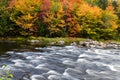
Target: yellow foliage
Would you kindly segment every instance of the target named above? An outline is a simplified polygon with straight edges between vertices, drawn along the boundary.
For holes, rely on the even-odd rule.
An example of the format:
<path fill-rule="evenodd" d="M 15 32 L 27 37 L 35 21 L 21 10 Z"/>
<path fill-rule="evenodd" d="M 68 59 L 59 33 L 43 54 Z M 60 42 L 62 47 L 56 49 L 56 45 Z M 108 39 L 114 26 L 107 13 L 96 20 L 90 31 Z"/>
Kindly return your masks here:
<path fill-rule="evenodd" d="M 112 4 L 108 6 L 105 11 L 109 13 L 114 13 L 114 7 L 112 5 Z"/>
<path fill-rule="evenodd" d="M 101 9 L 96 6 L 91 7 L 89 4 L 84 3 L 80 5 L 76 14 L 79 16 L 85 16 L 97 18 L 99 17 L 100 18 L 102 11 Z"/>
<path fill-rule="evenodd" d="M 118 18 L 117 15 L 114 14 L 114 9 L 112 5 L 111 5 L 107 7 L 105 11 L 103 11 L 103 17 L 104 21 L 103 19 L 104 23 L 102 23 L 106 26 L 104 27 L 108 27 L 114 30 L 117 28 L 118 28 L 118 26 L 117 22 Z"/>
<path fill-rule="evenodd" d="M 34 30 L 32 29 L 34 29 L 33 25 L 34 27 L 34 23 L 37 19 L 37 17 L 36 17 L 38 12 L 35 10 L 39 9 L 38 10 L 40 9 L 40 5 L 42 4 L 42 0 L 16 0 L 14 4 L 14 7 L 13 7 L 15 11 L 20 12 L 18 13 L 22 13 L 21 14 L 17 16 L 15 15 L 13 14 L 15 13 L 11 14 L 11 15 L 10 19 L 16 23 L 17 25 L 24 29 Z M 17 18 L 14 18 L 15 17 Z"/>
<path fill-rule="evenodd" d="M 20 26 L 23 28 L 27 29 L 31 28 L 34 24 L 33 23 L 35 19 L 34 20 L 34 16 L 32 16 L 29 14 L 27 15 L 26 15 L 19 17 L 18 18 L 15 22 Z M 35 14 L 35 16 L 36 16 L 36 15 Z"/>
<path fill-rule="evenodd" d="M 50 33 L 50 35 L 57 34 L 61 33 L 64 28 L 66 23 L 65 22 L 63 19 L 64 14 L 63 7 L 60 5 L 58 9 L 58 11 L 54 12 L 51 11 L 51 12 L 46 13 L 46 15 L 43 20 L 44 20 L 44 22 L 47 26 Z"/>
<path fill-rule="evenodd" d="M 43 0 L 18 0 L 15 2 L 15 6 L 16 10 L 20 11 L 24 14 L 27 14 L 34 11 L 36 7 L 37 9 L 37 6 L 40 6 L 42 1 Z"/>

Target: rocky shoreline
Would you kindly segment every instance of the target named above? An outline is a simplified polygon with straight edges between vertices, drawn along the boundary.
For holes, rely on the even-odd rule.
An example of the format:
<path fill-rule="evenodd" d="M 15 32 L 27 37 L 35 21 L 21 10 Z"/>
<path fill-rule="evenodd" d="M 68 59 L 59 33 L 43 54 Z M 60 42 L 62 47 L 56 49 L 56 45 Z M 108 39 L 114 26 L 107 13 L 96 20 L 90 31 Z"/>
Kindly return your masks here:
<path fill-rule="evenodd" d="M 82 47 L 92 48 L 96 48 L 103 49 L 109 48 L 113 49 L 111 48 L 115 49 L 119 49 L 120 48 L 120 44 L 116 42 L 101 42 L 89 39 L 88 39 L 84 41 L 74 42 L 68 44 L 64 41 L 63 40 L 55 42 L 51 42 L 46 45 L 51 46 L 65 46 L 67 44 L 68 45 Z M 33 44 L 38 44 L 41 42 L 38 40 L 29 40 L 27 41 Z"/>
<path fill-rule="evenodd" d="M 103 49 L 110 48 L 113 49 L 111 48 L 115 49 L 119 49 L 120 48 L 120 44 L 119 44 L 115 42 L 105 42 L 107 43 L 103 42 L 100 42 L 88 39 L 89 40 L 84 41 L 86 42 L 81 42 L 79 43 L 81 47 L 95 48 L 101 48 L 99 49 L 105 48 Z"/>
<path fill-rule="evenodd" d="M 22 44 L 26 43 L 32 45 L 37 45 L 42 47 L 53 46 L 67 46 L 65 45 L 77 46 L 81 48 L 83 47 L 90 48 L 107 49 L 105 48 L 115 49 L 119 49 L 120 47 L 120 42 L 114 41 L 102 41 L 104 42 L 100 41 L 92 40 L 93 39 L 79 40 L 80 41 L 76 40 L 75 41 L 67 40 L 69 41 L 63 40 L 57 40 L 59 41 L 53 40 L 49 40 L 51 41 L 44 39 L 29 39 L 31 40 L 27 39 L 22 41 L 18 40 L 11 40 L 7 39 L 9 40 L 0 40 L 1 43 L 4 43 L 2 42 L 7 43 L 22 43 Z"/>

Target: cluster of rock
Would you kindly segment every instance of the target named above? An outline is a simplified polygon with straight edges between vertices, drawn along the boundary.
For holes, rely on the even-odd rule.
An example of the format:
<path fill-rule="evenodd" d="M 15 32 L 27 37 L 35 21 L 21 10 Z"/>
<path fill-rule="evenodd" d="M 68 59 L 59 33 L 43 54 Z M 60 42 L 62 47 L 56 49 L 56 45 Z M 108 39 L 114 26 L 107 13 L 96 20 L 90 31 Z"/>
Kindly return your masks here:
<path fill-rule="evenodd" d="M 119 44 L 115 42 L 109 42 L 103 43 L 105 42 L 100 42 L 89 39 L 85 40 L 87 41 L 81 41 L 77 44 L 76 42 L 71 43 L 70 45 L 82 47 L 93 48 L 112 48 L 116 49 L 120 48 L 120 44 Z M 59 41 L 59 45 L 62 45 L 66 43 L 63 41 Z M 63 43 L 60 43 L 61 42 Z"/>
<path fill-rule="evenodd" d="M 84 42 L 80 42 L 79 45 L 80 47 L 84 47 L 95 48 L 112 48 L 116 49 L 120 48 L 120 44 L 119 44 L 115 42 L 107 42 L 105 43 L 96 41 L 89 39 Z"/>
<path fill-rule="evenodd" d="M 55 44 L 60 45 L 65 45 L 65 41 L 61 41 L 63 40 L 56 42 L 51 42 L 48 44 L 53 45 L 57 45 Z"/>
<path fill-rule="evenodd" d="M 70 45 L 75 46 L 83 47 L 92 48 L 113 48 L 117 49 L 120 48 L 120 44 L 119 44 L 115 42 L 109 42 L 103 43 L 105 42 L 100 42 L 89 39 L 85 40 L 87 41 L 81 41 L 78 43 L 75 42 L 71 43 L 70 44 Z M 66 42 L 61 40 L 62 41 L 54 42 L 50 42 L 49 45 L 53 45 L 53 46 L 57 44 L 58 45 L 63 46 L 61 45 L 66 45 Z M 38 40 L 31 40 L 28 42 L 35 43 L 40 43 L 40 41 Z"/>

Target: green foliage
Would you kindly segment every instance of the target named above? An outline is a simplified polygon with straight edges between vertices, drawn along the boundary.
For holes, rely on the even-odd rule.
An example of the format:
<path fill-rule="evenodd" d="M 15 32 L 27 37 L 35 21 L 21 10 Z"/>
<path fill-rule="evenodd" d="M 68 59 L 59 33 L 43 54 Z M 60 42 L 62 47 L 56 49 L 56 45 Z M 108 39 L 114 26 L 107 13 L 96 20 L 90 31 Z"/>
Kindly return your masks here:
<path fill-rule="evenodd" d="M 9 10 L 7 8 L 7 0 L 1 0 L 0 3 L 0 36 L 4 36 L 5 35 L 6 37 L 7 33 L 8 31 L 9 33 L 9 25 L 8 25 L 10 21 L 9 18 Z"/>
<path fill-rule="evenodd" d="M 3 65 L 2 68 L 2 74 L 0 76 L 0 80 L 12 80 L 13 76 L 13 75 L 10 70 L 5 70 L 6 66 L 7 65 Z"/>
<path fill-rule="evenodd" d="M 47 36 L 52 37 L 58 37 L 62 36 L 63 32 L 63 29 L 65 29 L 61 27 L 64 27 L 64 23 L 63 25 L 64 21 L 60 20 L 62 19 L 62 14 L 61 16 L 59 12 L 58 11 L 55 15 L 53 12 L 49 12 L 51 13 L 48 13 L 44 19 L 44 22 L 45 26 L 43 27 L 46 27 L 48 31 L 49 35 Z"/>
<path fill-rule="evenodd" d="M 58 12 L 60 8 L 60 2 L 52 0 L 51 3 L 52 3 L 51 6 L 50 11 L 54 12 Z"/>
<path fill-rule="evenodd" d="M 93 6 L 97 6 L 104 10 L 112 3 L 112 0 L 85 0 L 87 3 Z"/>

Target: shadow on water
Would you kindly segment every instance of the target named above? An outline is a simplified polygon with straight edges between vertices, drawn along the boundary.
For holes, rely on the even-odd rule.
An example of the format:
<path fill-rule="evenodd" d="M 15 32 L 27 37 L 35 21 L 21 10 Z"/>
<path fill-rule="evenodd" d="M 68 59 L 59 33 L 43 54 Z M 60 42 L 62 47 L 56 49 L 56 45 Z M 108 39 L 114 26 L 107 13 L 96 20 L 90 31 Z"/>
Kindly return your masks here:
<path fill-rule="evenodd" d="M 5 41 L 0 41 L 0 57 L 9 57 L 9 55 L 7 54 L 5 54 L 5 52 L 10 51 L 17 51 L 21 52 L 28 51 L 35 51 L 35 49 L 34 48 L 39 46 L 40 48 L 40 45 L 36 44 L 32 45 L 28 42 L 19 42 Z"/>
<path fill-rule="evenodd" d="M 16 48 L 20 47 L 17 43 L 9 42 L 0 42 L 0 56 L 6 56 L 4 54 L 5 52 L 13 49 Z"/>

